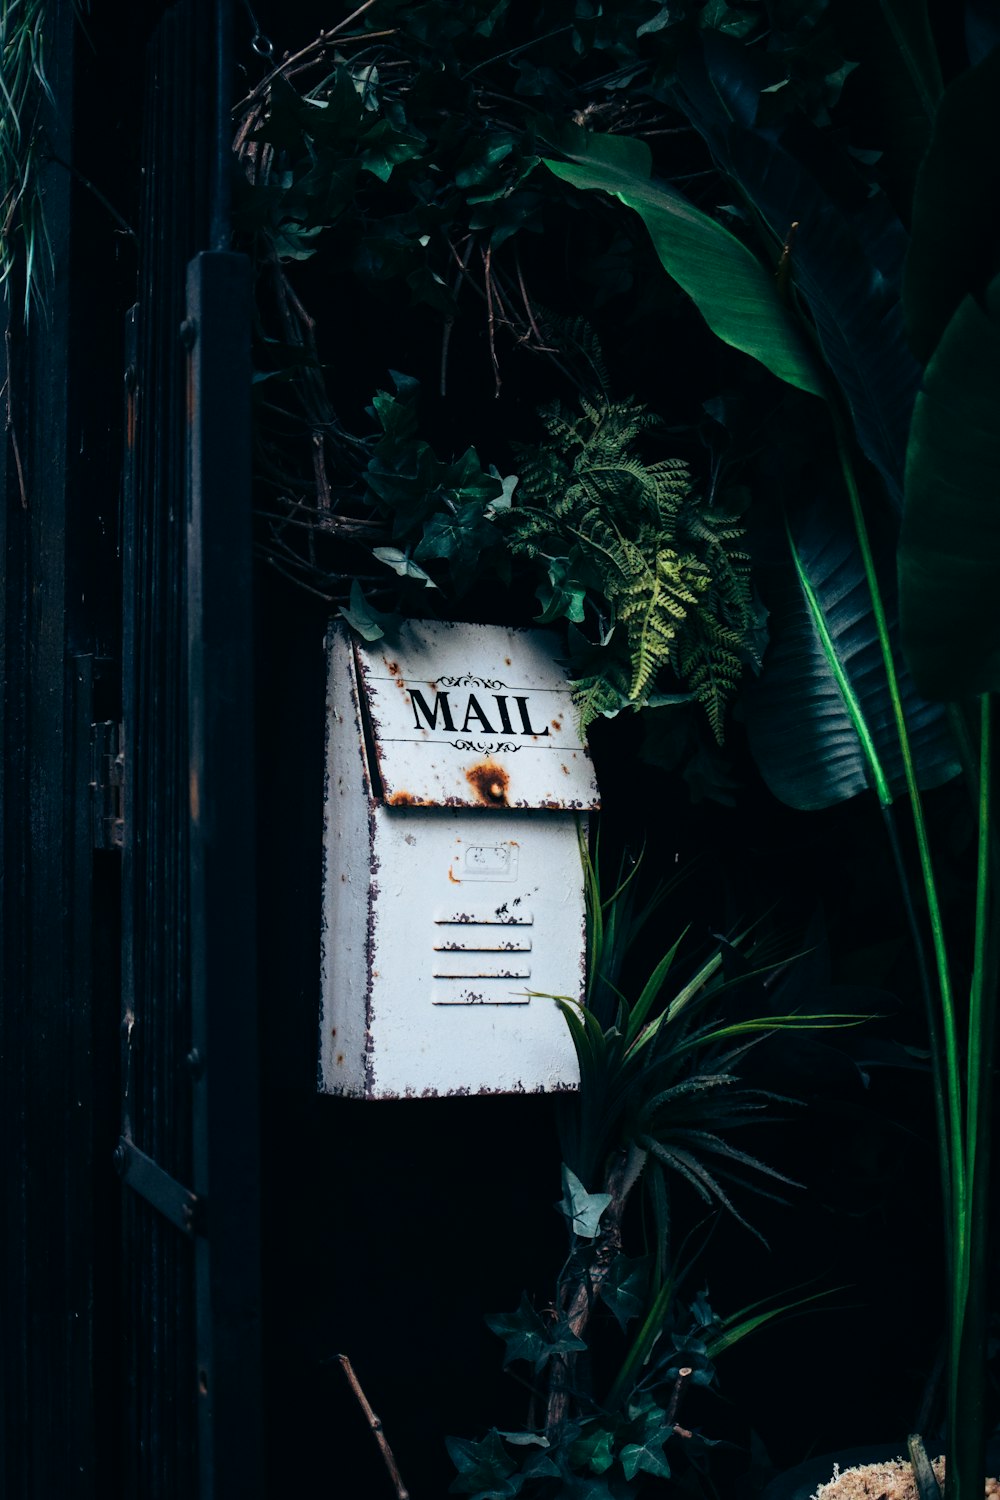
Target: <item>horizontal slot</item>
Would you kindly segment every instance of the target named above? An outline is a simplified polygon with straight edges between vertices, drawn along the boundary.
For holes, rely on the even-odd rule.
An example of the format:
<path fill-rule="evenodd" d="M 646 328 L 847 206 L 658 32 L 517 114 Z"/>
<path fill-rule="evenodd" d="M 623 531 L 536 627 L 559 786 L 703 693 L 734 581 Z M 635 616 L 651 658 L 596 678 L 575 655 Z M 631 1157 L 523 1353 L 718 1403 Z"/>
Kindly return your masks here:
<path fill-rule="evenodd" d="M 522 980 L 530 978 L 530 968 L 525 966 L 506 968 L 487 967 L 483 965 L 466 964 L 459 972 L 441 972 L 440 967 L 436 967 L 432 976 L 435 980 Z"/>
<path fill-rule="evenodd" d="M 533 926 L 533 915 L 529 912 L 509 912 L 501 908 L 495 912 L 481 915 L 477 914 L 461 913 L 435 916 L 435 925 L 444 926 Z"/>
<path fill-rule="evenodd" d="M 494 953 L 517 952 L 530 952 L 532 948 L 531 938 L 519 937 L 506 939 L 490 934 L 478 937 L 470 932 L 468 937 L 443 939 L 434 944 L 434 951 L 447 953 L 456 952 L 487 952 Z"/>
<path fill-rule="evenodd" d="M 439 1006 L 507 1006 L 511 1005 L 522 1006 L 530 1003 L 530 997 L 526 994 L 511 993 L 502 995 L 485 994 L 477 990 L 466 990 L 455 994 L 438 993 L 433 996 L 432 1004 Z"/>

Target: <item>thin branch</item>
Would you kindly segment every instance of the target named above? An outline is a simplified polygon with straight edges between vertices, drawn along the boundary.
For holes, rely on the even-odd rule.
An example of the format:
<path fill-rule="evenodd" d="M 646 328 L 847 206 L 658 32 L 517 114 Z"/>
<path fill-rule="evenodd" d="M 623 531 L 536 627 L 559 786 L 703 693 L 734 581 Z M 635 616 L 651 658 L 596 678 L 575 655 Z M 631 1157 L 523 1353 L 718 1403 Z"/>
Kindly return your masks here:
<path fill-rule="evenodd" d="M 322 32 L 308 44 L 296 53 L 286 57 L 267 74 L 244 99 L 235 106 L 234 114 L 245 109 L 251 102 L 265 94 L 273 80 L 280 75 L 288 75 L 289 71 L 307 60 L 311 62 L 317 61 L 321 55 L 335 40 L 340 45 L 351 39 L 339 35 L 345 28 L 375 4 L 377 0 L 366 0 L 362 5 L 332 28 Z M 377 37 L 394 35 L 398 27 L 374 33 L 366 32 L 358 33 L 357 39 L 371 40 Z"/>
<path fill-rule="evenodd" d="M 440 371 L 440 394 L 443 399 L 446 395 L 448 348 L 457 313 L 452 313 L 445 321 L 442 340 Z M 458 296 L 466 278 L 468 264 L 474 243 L 473 237 L 470 235 L 467 240 L 464 256 L 460 261 L 452 288 L 452 294 L 457 306 Z M 449 248 L 455 253 L 454 248 L 449 242 Z"/>
<path fill-rule="evenodd" d="M 484 253 L 484 278 L 488 315 L 488 330 L 490 355 L 494 371 L 495 389 L 495 396 L 499 398 L 501 387 L 501 377 L 495 342 L 495 316 L 493 296 L 493 281 L 491 267 L 492 246 L 488 245 Z"/>
<path fill-rule="evenodd" d="M 409 1493 L 405 1486 L 380 1421 L 367 1399 L 347 1355 L 339 1354 L 338 1359 L 349 1383 L 362 1409 L 378 1445 L 397 1496 L 397 1500 L 410 1500 Z"/>

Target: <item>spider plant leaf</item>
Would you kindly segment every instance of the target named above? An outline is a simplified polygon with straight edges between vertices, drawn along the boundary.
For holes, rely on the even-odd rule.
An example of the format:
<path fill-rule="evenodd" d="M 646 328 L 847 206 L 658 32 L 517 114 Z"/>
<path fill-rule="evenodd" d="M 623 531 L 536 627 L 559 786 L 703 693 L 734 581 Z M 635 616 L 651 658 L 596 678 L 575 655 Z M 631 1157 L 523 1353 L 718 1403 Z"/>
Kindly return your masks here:
<path fill-rule="evenodd" d="M 788 529 L 789 561 L 769 597 L 771 640 L 759 678 L 748 685 L 744 705 L 750 749 L 766 783 L 778 799 L 799 810 L 826 809 L 872 788 L 884 806 L 906 791 L 906 779 L 863 562 L 848 523 L 828 505 L 818 504 Z M 944 709 L 922 698 L 904 664 L 898 661 L 899 684 L 919 783 L 924 790 L 947 782 L 960 771 Z M 892 642 L 899 643 L 892 588 L 887 583 L 883 590 Z"/>
<path fill-rule="evenodd" d="M 766 1240 L 737 1210 L 717 1179 L 693 1154 L 673 1144 L 664 1144 L 650 1137 L 644 1137 L 641 1142 L 650 1152 L 685 1178 L 707 1203 L 717 1203 L 766 1246 Z"/>
<path fill-rule="evenodd" d="M 714 1027 L 699 1038 L 697 1043 L 685 1042 L 678 1048 L 679 1052 L 694 1050 L 693 1046 L 725 1040 L 749 1033 L 764 1033 L 782 1031 L 809 1031 L 843 1029 L 857 1026 L 872 1018 L 846 1012 L 842 1013 L 820 1013 L 801 1016 L 761 1016 L 724 1024 Z"/>
<path fill-rule="evenodd" d="M 686 928 L 658 962 L 631 1009 L 626 1040 L 627 1047 L 633 1043 L 641 1031 L 652 1007 L 656 1002 L 660 995 L 679 948 L 688 930 Z"/>
<path fill-rule="evenodd" d="M 929 363 L 915 412 L 908 456 L 906 502 L 899 554 L 902 629 L 907 661 L 924 692 L 947 701 L 1000 688 L 1000 617 L 996 606 L 1000 575 L 1000 423 L 1000 274 L 990 283 L 983 302 L 967 295 L 949 323 Z"/>
<path fill-rule="evenodd" d="M 558 143 L 566 160 L 543 159 L 546 167 L 558 178 L 579 189 L 602 191 L 618 199 L 642 218 L 665 270 L 693 300 L 712 331 L 726 343 L 752 356 L 784 381 L 819 396 L 824 390 L 822 373 L 790 306 L 783 300 L 773 274 L 742 241 L 664 182 L 651 179 L 651 155 L 644 143 L 577 130 L 562 135 Z"/>
<path fill-rule="evenodd" d="M 645 1106 L 644 1113 L 648 1116 L 667 1104 L 674 1103 L 679 1099 L 688 1095 L 703 1093 L 712 1089 L 736 1084 L 737 1080 L 734 1075 L 726 1073 L 717 1074 L 698 1074 L 658 1092 L 649 1098 Z"/>
<path fill-rule="evenodd" d="M 753 1155 L 742 1151 L 712 1132 L 689 1131 L 685 1134 L 703 1149 L 723 1156 L 762 1173 L 789 1186 L 802 1187 L 802 1184 L 790 1178 Z"/>
<path fill-rule="evenodd" d="M 702 992 L 707 984 L 722 967 L 722 952 L 716 952 L 702 964 L 690 981 L 681 989 L 668 1008 L 665 1014 L 666 1020 L 671 1022 L 689 1005 L 692 1000 Z"/>
<path fill-rule="evenodd" d="M 580 1067 L 581 1078 L 580 1083 L 581 1091 L 587 1095 L 593 1093 L 600 1077 L 600 1067 L 593 1048 L 592 1041 L 596 1028 L 588 1028 L 581 1017 L 581 1008 L 574 1002 L 558 998 L 557 1003 L 568 1025 Z"/>
<path fill-rule="evenodd" d="M 714 1361 L 720 1354 L 760 1327 L 778 1317 L 841 1291 L 844 1287 L 835 1287 L 811 1294 L 760 1312 L 752 1311 L 761 1304 L 755 1303 L 723 1320 L 722 1330 L 707 1342 L 707 1356 Z"/>
<path fill-rule="evenodd" d="M 884 194 L 869 196 L 860 181 L 851 195 L 842 176 L 829 189 L 811 167 L 821 157 L 807 122 L 791 121 L 780 132 L 755 124 L 756 107 L 746 70 L 753 65 L 744 48 L 725 47 L 716 40 L 704 54 L 693 49 L 684 55 L 680 72 L 680 105 L 709 147 L 719 167 L 749 201 L 773 239 L 776 254 L 786 244 L 791 281 L 810 314 L 825 361 L 848 403 L 860 447 L 881 472 L 896 510 L 901 507 L 907 434 L 920 371 L 907 342 L 899 296 L 908 237 Z"/>

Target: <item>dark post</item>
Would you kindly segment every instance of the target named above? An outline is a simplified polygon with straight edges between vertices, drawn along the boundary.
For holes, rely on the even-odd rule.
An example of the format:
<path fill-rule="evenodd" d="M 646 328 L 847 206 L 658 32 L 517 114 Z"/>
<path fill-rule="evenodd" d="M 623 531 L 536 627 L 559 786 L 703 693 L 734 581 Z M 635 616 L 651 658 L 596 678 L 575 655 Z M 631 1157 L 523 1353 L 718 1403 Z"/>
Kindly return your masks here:
<path fill-rule="evenodd" d="M 261 1426 L 258 1044 L 255 945 L 254 811 L 250 463 L 250 273 L 245 256 L 210 251 L 196 257 L 189 266 L 185 339 L 189 346 L 188 672 L 189 676 L 191 948 L 194 1103 L 194 1191 L 208 1200 L 208 1233 L 196 1245 L 200 1500 L 250 1500 L 263 1493 Z"/>

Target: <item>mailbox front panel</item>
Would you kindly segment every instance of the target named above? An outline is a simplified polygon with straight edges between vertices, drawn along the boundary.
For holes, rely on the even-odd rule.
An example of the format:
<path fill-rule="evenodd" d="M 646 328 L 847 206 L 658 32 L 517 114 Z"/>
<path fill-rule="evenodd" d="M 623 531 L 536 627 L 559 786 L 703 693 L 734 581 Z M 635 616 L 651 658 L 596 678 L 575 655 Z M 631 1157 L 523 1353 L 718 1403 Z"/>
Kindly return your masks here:
<path fill-rule="evenodd" d="M 483 808 L 594 809 L 600 804 L 590 757 L 580 735 L 565 671 L 557 659 L 555 638 L 545 632 L 479 625 L 410 621 L 389 641 L 354 643 L 360 681 L 385 805 Z"/>
<path fill-rule="evenodd" d="M 579 812 L 478 801 L 457 806 L 440 784 L 438 805 L 428 804 L 441 753 L 421 743 L 427 775 L 411 778 L 429 800 L 391 800 L 377 736 L 391 741 L 391 763 L 405 768 L 405 753 L 386 729 L 370 674 L 360 670 L 347 630 L 337 626 L 328 637 L 329 677 L 323 977 L 320 1082 L 322 1091 L 374 1098 L 568 1089 L 578 1085 L 578 1068 L 568 1026 L 551 995 L 580 1000 L 584 985 L 585 915 Z M 511 650 L 533 633 L 495 630 L 491 649 L 510 656 L 509 682 L 533 693 L 563 693 L 563 708 L 552 712 L 549 724 L 565 715 L 569 700 L 551 660 L 544 668 L 546 685 L 517 670 Z M 573 789 L 595 799 L 589 760 L 579 746 L 579 768 Z M 568 736 L 555 752 L 560 768 L 574 752 Z M 439 685 L 459 674 L 444 670 L 422 680 Z M 413 676 L 405 694 L 391 682 L 401 705 L 412 692 Z"/>
<path fill-rule="evenodd" d="M 568 1028 L 551 994 L 582 998 L 583 881 L 576 827 L 572 816 L 523 813 L 485 815 L 378 808 L 375 820 L 376 870 L 371 900 L 371 972 L 365 1090 L 371 1097 L 555 1090 L 576 1086 L 579 1074 Z M 334 1060 L 333 1078 L 344 1068 Z"/>

